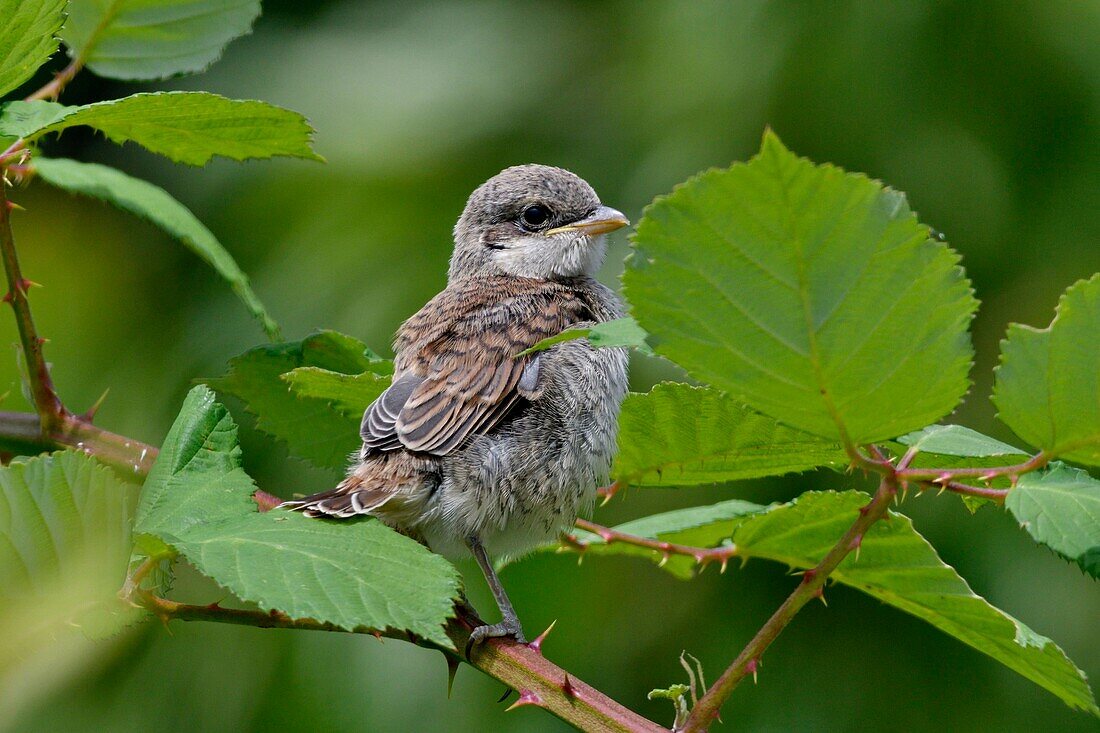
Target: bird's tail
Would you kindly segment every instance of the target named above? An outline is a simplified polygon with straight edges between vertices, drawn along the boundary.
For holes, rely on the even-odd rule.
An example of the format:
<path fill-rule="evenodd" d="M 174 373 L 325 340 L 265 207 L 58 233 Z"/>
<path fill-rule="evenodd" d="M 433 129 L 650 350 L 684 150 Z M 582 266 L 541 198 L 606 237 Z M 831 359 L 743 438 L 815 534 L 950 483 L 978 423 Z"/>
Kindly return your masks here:
<path fill-rule="evenodd" d="M 279 508 L 301 511 L 308 516 L 313 517 L 327 516 L 337 518 L 346 518 L 373 513 L 395 495 L 391 492 L 366 487 L 363 479 L 355 474 L 351 474 L 334 488 L 295 500 L 283 502 Z"/>

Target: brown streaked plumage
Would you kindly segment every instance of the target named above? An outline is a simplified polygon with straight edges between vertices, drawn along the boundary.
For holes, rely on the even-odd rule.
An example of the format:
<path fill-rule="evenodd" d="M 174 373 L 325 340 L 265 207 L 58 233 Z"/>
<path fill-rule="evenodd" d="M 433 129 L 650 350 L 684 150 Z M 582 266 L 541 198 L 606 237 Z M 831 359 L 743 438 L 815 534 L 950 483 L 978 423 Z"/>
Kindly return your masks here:
<path fill-rule="evenodd" d="M 470 551 L 481 565 L 504 617 L 501 623 L 476 629 L 471 641 L 509 634 L 524 639 L 520 625 L 487 554 L 515 553 L 556 535 L 590 499 L 610 468 L 618 409 L 626 389 L 626 356 L 622 349 L 594 349 L 584 341 L 565 342 L 532 355 L 517 354 L 568 328 L 620 317 L 618 298 L 591 276 L 603 260 L 603 234 L 627 223 L 620 213 L 603 206 L 587 183 L 563 169 L 531 165 L 507 169 L 474 191 L 455 229 L 455 247 L 447 287 L 400 327 L 395 343 L 395 370 L 392 384 L 364 413 L 361 429 L 363 444 L 346 478 L 337 488 L 283 505 L 316 516 L 346 517 L 369 513 L 451 558 Z"/>

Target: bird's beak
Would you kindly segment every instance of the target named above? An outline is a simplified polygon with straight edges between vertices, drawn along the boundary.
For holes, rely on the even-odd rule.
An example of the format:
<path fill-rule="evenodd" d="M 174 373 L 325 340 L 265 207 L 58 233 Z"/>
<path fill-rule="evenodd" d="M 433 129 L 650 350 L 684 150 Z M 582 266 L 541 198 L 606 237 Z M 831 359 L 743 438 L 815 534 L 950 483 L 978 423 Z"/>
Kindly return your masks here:
<path fill-rule="evenodd" d="M 600 206 L 590 216 L 570 224 L 548 230 L 544 233 L 548 236 L 561 233 L 580 233 L 586 236 L 593 236 L 607 233 L 629 225 L 629 221 L 621 212 L 606 206 Z"/>

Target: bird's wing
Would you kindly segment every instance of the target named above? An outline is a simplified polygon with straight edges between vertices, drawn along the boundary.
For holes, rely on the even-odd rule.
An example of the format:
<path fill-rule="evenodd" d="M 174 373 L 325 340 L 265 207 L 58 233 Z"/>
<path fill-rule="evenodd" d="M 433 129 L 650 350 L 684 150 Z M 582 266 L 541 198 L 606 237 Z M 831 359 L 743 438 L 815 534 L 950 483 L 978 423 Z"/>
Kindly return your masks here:
<path fill-rule="evenodd" d="M 471 436 L 489 432 L 524 400 L 538 397 L 540 354 L 515 356 L 545 338 L 554 335 L 586 315 L 587 306 L 569 291 L 544 289 L 520 293 L 489 303 L 472 296 L 464 301 L 462 293 L 452 293 L 434 306 L 436 313 L 425 316 L 419 314 L 407 323 L 398 341 L 407 345 L 398 357 L 399 378 L 366 410 L 361 428 L 365 448 L 375 450 L 407 449 L 437 455 L 447 455 Z M 424 311 L 434 308 L 431 302 Z"/>

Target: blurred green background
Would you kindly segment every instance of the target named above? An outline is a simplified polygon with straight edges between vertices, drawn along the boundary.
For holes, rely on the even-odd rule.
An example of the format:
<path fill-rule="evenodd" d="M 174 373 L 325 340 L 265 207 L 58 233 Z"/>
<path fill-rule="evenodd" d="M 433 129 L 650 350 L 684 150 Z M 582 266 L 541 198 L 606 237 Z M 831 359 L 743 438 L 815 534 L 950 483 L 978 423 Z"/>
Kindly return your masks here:
<path fill-rule="evenodd" d="M 311 118 L 326 165 L 281 161 L 187 169 L 74 131 L 50 146 L 50 152 L 109 163 L 158 182 L 191 207 L 235 255 L 291 339 L 325 326 L 354 334 L 384 352 L 397 325 L 444 285 L 451 227 L 471 189 L 506 165 L 535 161 L 572 168 L 635 222 L 648 201 L 703 168 L 750 157 L 768 124 L 799 154 L 865 172 L 909 193 L 913 207 L 960 251 L 983 306 L 973 326 L 978 355 L 973 390 L 955 419 L 1008 440 L 988 399 L 998 343 L 1009 320 L 1045 326 L 1062 289 L 1100 267 L 1100 4 L 1083 0 L 1015 2 L 427 2 L 381 3 L 268 1 L 252 35 L 235 42 L 209 73 L 156 87 L 202 89 L 290 106 Z M 152 623 L 110 641 L 58 653 L 0 724 L 19 731 L 557 731 L 567 726 L 533 707 L 505 714 L 500 685 L 470 668 L 461 669 L 449 700 L 441 655 L 396 642 L 354 636 L 174 623 L 169 631 Z M 213 273 L 155 229 L 104 206 L 34 185 L 14 197 L 29 210 L 14 221 L 26 275 L 46 285 L 31 297 L 60 391 L 74 410 L 112 389 L 96 421 L 113 430 L 159 444 L 193 378 L 220 374 L 228 358 L 262 341 L 262 332 Z M 725 730 L 1097 730 L 1097 722 L 931 627 L 846 588 L 828 592 L 829 607 L 808 606 L 766 656 L 758 684 L 740 687 L 724 710 Z M 540 556 L 509 567 L 504 578 L 529 632 L 559 621 L 546 649 L 552 659 L 651 719 L 671 723 L 671 706 L 646 700 L 646 691 L 685 679 L 676 658 L 687 649 L 714 678 L 793 587 L 785 567 L 759 562 L 684 584 L 637 560 Z M 987 507 L 972 518 L 953 497 L 908 501 L 902 508 L 978 593 L 1057 642 L 1095 680 L 1100 679 L 1100 586 L 1028 540 L 1005 513 Z M 609 524 L 653 511 L 738 497 L 770 502 L 847 480 L 825 474 L 681 491 L 627 491 L 596 517 Z M 323 488 L 335 477 L 305 466 L 247 427 L 243 436 L 247 467 L 265 489 L 284 495 Z M 91 101 L 137 90 L 83 73 L 65 94 L 69 103 Z M 12 387 L 5 409 L 23 409 L 14 352 L 0 364 L 0 391 Z M 180 597 L 209 603 L 222 592 L 186 575 L 176 587 Z M 676 373 L 657 362 L 635 360 L 635 389 Z M 616 235 L 603 277 L 615 283 L 626 251 L 626 236 Z M 475 567 L 464 567 L 475 604 L 492 607 Z M 0 342 L 16 342 L 13 323 L 0 318 Z"/>

